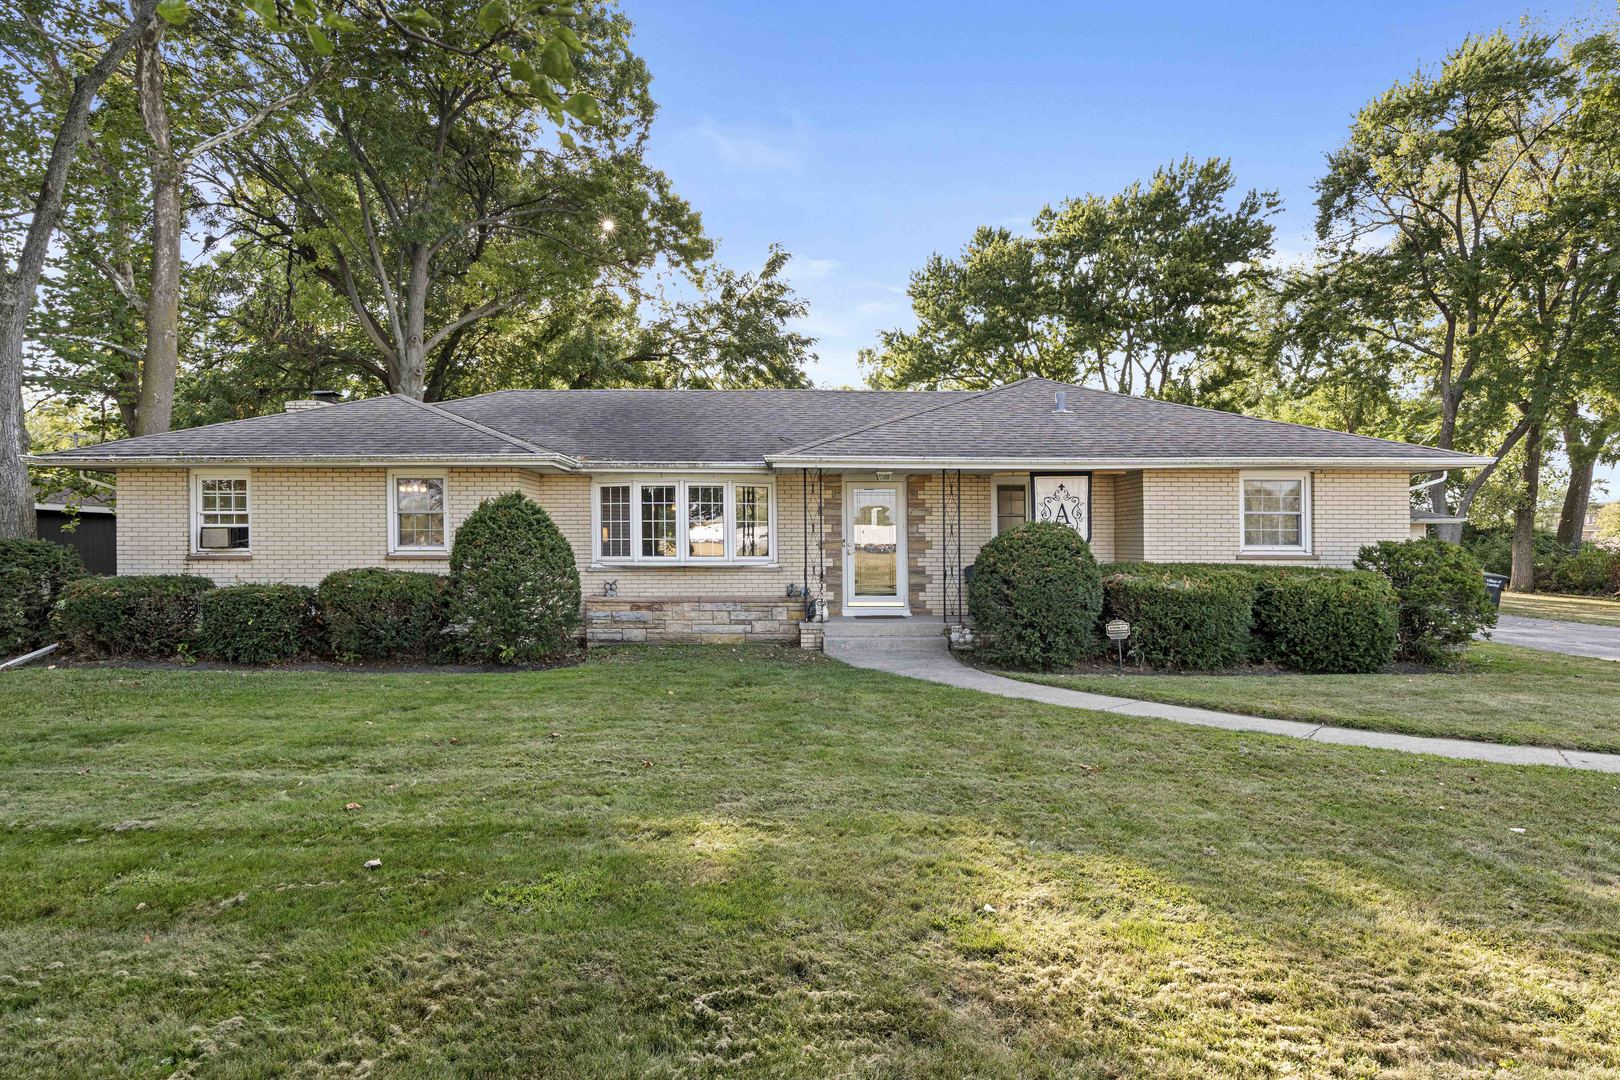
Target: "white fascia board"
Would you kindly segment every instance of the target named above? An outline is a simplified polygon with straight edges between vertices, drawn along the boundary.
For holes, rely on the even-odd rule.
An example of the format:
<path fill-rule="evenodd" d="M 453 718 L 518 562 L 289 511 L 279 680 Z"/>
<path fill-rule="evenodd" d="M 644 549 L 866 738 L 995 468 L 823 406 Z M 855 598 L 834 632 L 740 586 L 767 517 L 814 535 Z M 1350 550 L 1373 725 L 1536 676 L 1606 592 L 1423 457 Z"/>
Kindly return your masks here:
<path fill-rule="evenodd" d="M 356 456 L 352 455 L 244 456 L 207 455 L 130 455 L 98 458 L 78 457 L 64 459 L 51 456 L 24 456 L 25 463 L 32 466 L 66 468 L 124 468 L 150 466 L 188 467 L 225 465 L 265 467 L 350 465 L 364 467 L 384 467 L 426 465 L 463 466 L 495 466 L 572 472 L 578 467 L 577 460 L 561 455 L 548 456 L 513 454 L 509 455 L 437 455 Z"/>
<path fill-rule="evenodd" d="M 703 461 L 699 462 L 661 461 L 632 462 L 626 461 L 582 461 L 577 466 L 578 472 L 593 474 L 694 472 L 769 474 L 773 471 L 770 466 L 758 460 L 744 462 L 725 462 Z"/>
<path fill-rule="evenodd" d="M 766 459 L 775 468 L 836 468 L 850 470 L 956 469 L 987 472 L 1051 469 L 1090 471 L 1117 469 L 1297 468 L 1306 469 L 1339 468 L 1383 469 L 1422 472 L 1481 467 L 1490 464 L 1494 458 L 1459 454 L 1452 460 L 1438 463 L 1432 459 L 1400 458 L 1267 456 L 1179 458 L 1130 458 L 1086 459 L 1064 458 L 980 459 L 913 457 L 857 458 L 832 458 L 771 456 Z"/>

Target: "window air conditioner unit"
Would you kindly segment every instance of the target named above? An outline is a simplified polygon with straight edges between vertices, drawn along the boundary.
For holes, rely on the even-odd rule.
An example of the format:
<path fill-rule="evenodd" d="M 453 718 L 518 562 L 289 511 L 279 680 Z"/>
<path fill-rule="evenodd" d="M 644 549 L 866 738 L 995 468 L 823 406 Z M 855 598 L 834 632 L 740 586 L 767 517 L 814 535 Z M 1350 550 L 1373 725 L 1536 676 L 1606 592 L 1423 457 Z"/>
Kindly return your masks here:
<path fill-rule="evenodd" d="M 211 527 L 201 527 L 200 534 L 199 547 L 204 550 L 222 550 L 231 548 L 231 528 L 224 526 L 213 526 Z"/>

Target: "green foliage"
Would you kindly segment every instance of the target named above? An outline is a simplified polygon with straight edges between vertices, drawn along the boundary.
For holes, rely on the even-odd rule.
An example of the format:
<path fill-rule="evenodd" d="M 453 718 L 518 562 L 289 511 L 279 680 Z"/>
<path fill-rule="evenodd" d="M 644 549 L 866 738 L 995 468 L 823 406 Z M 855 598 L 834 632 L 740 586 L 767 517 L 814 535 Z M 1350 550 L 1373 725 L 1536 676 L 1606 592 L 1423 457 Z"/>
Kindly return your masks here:
<path fill-rule="evenodd" d="M 979 651 L 991 663 L 1021 668 L 1046 669 L 1068 665 L 1096 649 L 1097 621 L 1102 603 L 1099 570 L 1088 544 L 1071 528 L 1057 523 L 1029 523 L 1000 533 L 982 547 L 974 563 L 974 576 L 968 595 Z"/>
<path fill-rule="evenodd" d="M 199 655 L 232 663 L 264 664 L 296 658 L 307 651 L 315 635 L 314 591 L 306 587 L 283 584 L 243 584 L 214 589 L 201 595 L 195 645 Z"/>
<path fill-rule="evenodd" d="M 1579 595 L 1608 596 L 1620 592 L 1620 554 L 1593 544 L 1584 544 L 1578 552 L 1566 554 L 1546 568 L 1546 581 L 1552 591 Z M 1538 566 L 1538 587 L 1541 580 Z"/>
<path fill-rule="evenodd" d="M 543 509 L 520 493 L 514 492 L 483 502 L 458 528 L 452 545 L 449 596 L 449 629 L 457 654 L 466 661 L 484 663 L 517 663 L 553 660 L 574 647 L 581 620 L 582 595 L 573 550 Z"/>
<path fill-rule="evenodd" d="M 318 586 L 316 599 L 328 649 L 334 657 L 345 662 L 379 660 L 426 659 L 440 652 L 444 626 L 444 601 L 449 579 L 432 573 L 363 568 L 330 573 Z"/>
<path fill-rule="evenodd" d="M 1462 547 L 1436 539 L 1384 541 L 1361 548 L 1354 565 L 1359 569 L 1379 572 L 1391 582 L 1399 599 L 1398 658 L 1423 663 L 1438 663 L 1448 660 L 1480 631 L 1496 624 L 1496 613 L 1485 587 L 1480 561 Z"/>
<path fill-rule="evenodd" d="M 79 556 L 72 548 L 48 541 L 0 539 L 0 657 L 6 657 L 38 647 L 46 642 L 50 613 L 67 582 L 86 574 Z"/>
<path fill-rule="evenodd" d="M 1105 619 L 1124 619 L 1132 625 L 1126 651 L 1139 662 L 1150 666 L 1195 670 L 1216 670 L 1234 666 L 1248 660 L 1256 588 L 1253 574 L 1216 565 L 1139 563 L 1110 565 L 1103 579 Z"/>
<path fill-rule="evenodd" d="M 1256 636 L 1263 640 L 1272 660 L 1306 673 L 1372 673 L 1392 662 L 1397 647 L 1399 600 L 1388 579 L 1377 573 L 1357 572 L 1290 573 L 1285 571 L 1261 578 L 1255 605 Z"/>
<path fill-rule="evenodd" d="M 52 631 L 74 651 L 87 656 L 168 658 L 194 643 L 202 597 L 214 588 L 212 580 L 190 574 L 116 577 L 87 577 L 68 582 L 52 614 Z"/>
<path fill-rule="evenodd" d="M 1578 552 L 1571 553 L 1551 531 L 1538 530 L 1533 534 L 1532 557 L 1534 579 L 1537 589 L 1579 595 L 1607 596 L 1620 592 L 1620 553 L 1596 544 L 1584 544 Z M 1512 567 L 1512 529 L 1471 530 L 1465 535 L 1464 546 L 1480 561 L 1485 572 L 1508 576 Z"/>
<path fill-rule="evenodd" d="M 1603 505 L 1597 512 L 1593 538 L 1600 540 L 1620 541 L 1620 501 L 1615 501 Z"/>
<path fill-rule="evenodd" d="M 861 361 L 873 386 L 985 388 L 1035 374 L 1067 382 L 1095 378 L 1106 390 L 1163 394 L 1224 336 L 1224 328 L 1271 253 L 1273 230 L 1267 219 L 1279 205 L 1274 194 L 1251 191 L 1231 200 L 1236 181 L 1228 161 L 1186 159 L 1156 170 L 1151 178 L 1108 198 L 1090 195 L 1043 209 L 1033 223 L 1034 237 L 1020 236 L 1005 228 L 980 227 L 956 260 L 934 255 L 911 279 L 909 289 L 917 330 L 883 332 L 879 349 L 862 351 Z"/>

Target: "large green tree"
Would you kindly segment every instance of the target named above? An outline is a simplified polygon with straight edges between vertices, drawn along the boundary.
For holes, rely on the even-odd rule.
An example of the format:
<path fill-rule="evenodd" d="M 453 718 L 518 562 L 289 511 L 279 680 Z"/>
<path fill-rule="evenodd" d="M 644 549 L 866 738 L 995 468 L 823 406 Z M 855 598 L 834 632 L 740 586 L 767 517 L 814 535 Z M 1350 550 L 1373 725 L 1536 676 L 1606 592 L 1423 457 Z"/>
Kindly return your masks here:
<path fill-rule="evenodd" d="M 1228 161 L 1188 159 L 1157 170 L 1152 177 L 1110 197 L 1089 195 L 1042 209 L 1028 238 L 1002 228 L 980 228 L 956 260 L 936 254 L 912 277 L 909 292 L 918 327 L 882 333 L 878 348 L 862 351 L 868 379 L 878 386 L 990 386 L 1029 375 L 1092 382 L 1112 391 L 1197 398 L 1205 361 L 1225 342 L 1248 292 L 1265 275 L 1274 237 L 1269 218 L 1278 206 L 1275 195 L 1251 190 L 1240 194 Z"/>
<path fill-rule="evenodd" d="M 1559 244 L 1582 244 L 1578 224 L 1590 216 L 1565 213 L 1560 229 L 1549 226 L 1559 166 L 1575 129 L 1583 85 L 1582 60 L 1604 37 L 1567 48 L 1549 34 L 1495 34 L 1467 39 L 1433 72 L 1420 71 L 1362 108 L 1344 145 L 1329 156 L 1329 173 L 1318 183 L 1318 233 L 1325 267 L 1345 323 L 1360 339 L 1389 347 L 1405 378 L 1422 385 L 1434 404 L 1433 442 L 1440 447 L 1487 451 L 1498 463 L 1476 473 L 1458 493 L 1456 510 L 1463 514 L 1496 467 L 1526 438 L 1537 441 L 1546 410 L 1557 400 L 1568 369 L 1563 355 L 1544 352 L 1547 344 L 1574 339 L 1565 331 L 1587 313 L 1584 287 L 1561 294 L 1568 303 L 1556 303 Z M 1431 486 L 1434 508 L 1448 510 L 1445 486 Z"/>
<path fill-rule="evenodd" d="M 532 312 L 548 298 L 602 285 L 630 290 L 661 256 L 686 266 L 712 253 L 694 212 L 645 161 L 642 148 L 654 110 L 644 64 L 628 50 L 629 21 L 604 8 L 581 11 L 574 31 L 550 37 L 541 49 L 543 66 L 576 95 L 560 102 L 534 92 L 534 73 L 522 57 L 536 48 L 533 28 L 513 49 L 481 23 L 479 3 L 439 0 L 426 6 L 436 30 L 433 42 L 391 37 L 340 42 L 332 60 L 339 72 L 313 90 L 314 115 L 306 123 L 277 126 L 235 148 L 211 178 L 221 196 L 222 218 L 238 241 L 281 249 L 346 302 L 371 351 L 364 368 L 391 392 L 436 399 L 465 372 L 471 343 L 491 319 Z M 308 79 L 313 60 L 305 58 L 287 81 Z"/>

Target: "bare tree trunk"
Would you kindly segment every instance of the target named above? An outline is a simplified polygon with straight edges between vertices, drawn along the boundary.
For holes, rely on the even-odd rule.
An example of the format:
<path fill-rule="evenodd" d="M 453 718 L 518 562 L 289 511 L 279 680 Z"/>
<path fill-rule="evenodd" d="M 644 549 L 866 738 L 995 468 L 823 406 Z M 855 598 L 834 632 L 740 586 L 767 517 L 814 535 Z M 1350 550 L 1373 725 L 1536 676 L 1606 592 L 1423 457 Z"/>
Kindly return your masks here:
<path fill-rule="evenodd" d="M 400 344 L 396 393 L 419 400 L 425 399 L 427 370 L 426 331 L 426 303 L 430 280 L 428 251 L 425 245 L 415 245 L 410 253 L 409 276 L 405 284 L 403 339 Z"/>
<path fill-rule="evenodd" d="M 101 88 L 154 18 L 158 0 L 135 0 L 131 23 L 109 43 L 89 71 L 77 78 L 54 141 L 41 188 L 34 201 L 27 235 L 15 270 L 0 280 L 0 538 L 32 537 L 35 531 L 35 516 L 27 469 L 22 459 L 27 444 L 21 391 L 26 333 L 51 240 L 61 213 L 68 170 L 86 134 L 91 106 Z"/>
<path fill-rule="evenodd" d="M 1526 437 L 1526 454 L 1522 474 L 1524 484 L 1520 502 L 1515 511 L 1511 573 L 1509 587 L 1517 592 L 1535 592 L 1533 559 L 1535 519 L 1538 499 L 1542 451 L 1542 432 L 1540 424 L 1531 427 Z"/>
<path fill-rule="evenodd" d="M 1585 518 L 1589 508 L 1596 463 L 1602 443 L 1597 439 L 1590 445 L 1580 441 L 1577 432 L 1565 428 L 1565 448 L 1570 464 L 1570 477 L 1557 528 L 1557 541 L 1571 551 L 1577 551 L 1582 544 Z"/>
<path fill-rule="evenodd" d="M 178 365 L 178 334 L 180 291 L 181 235 L 183 214 L 182 164 L 174 153 L 164 91 L 163 63 L 160 48 L 164 26 L 158 21 L 142 35 L 136 49 L 139 104 L 144 125 L 149 137 L 153 196 L 152 259 L 145 317 L 147 336 L 141 367 L 135 435 L 165 432 L 170 429 Z"/>

